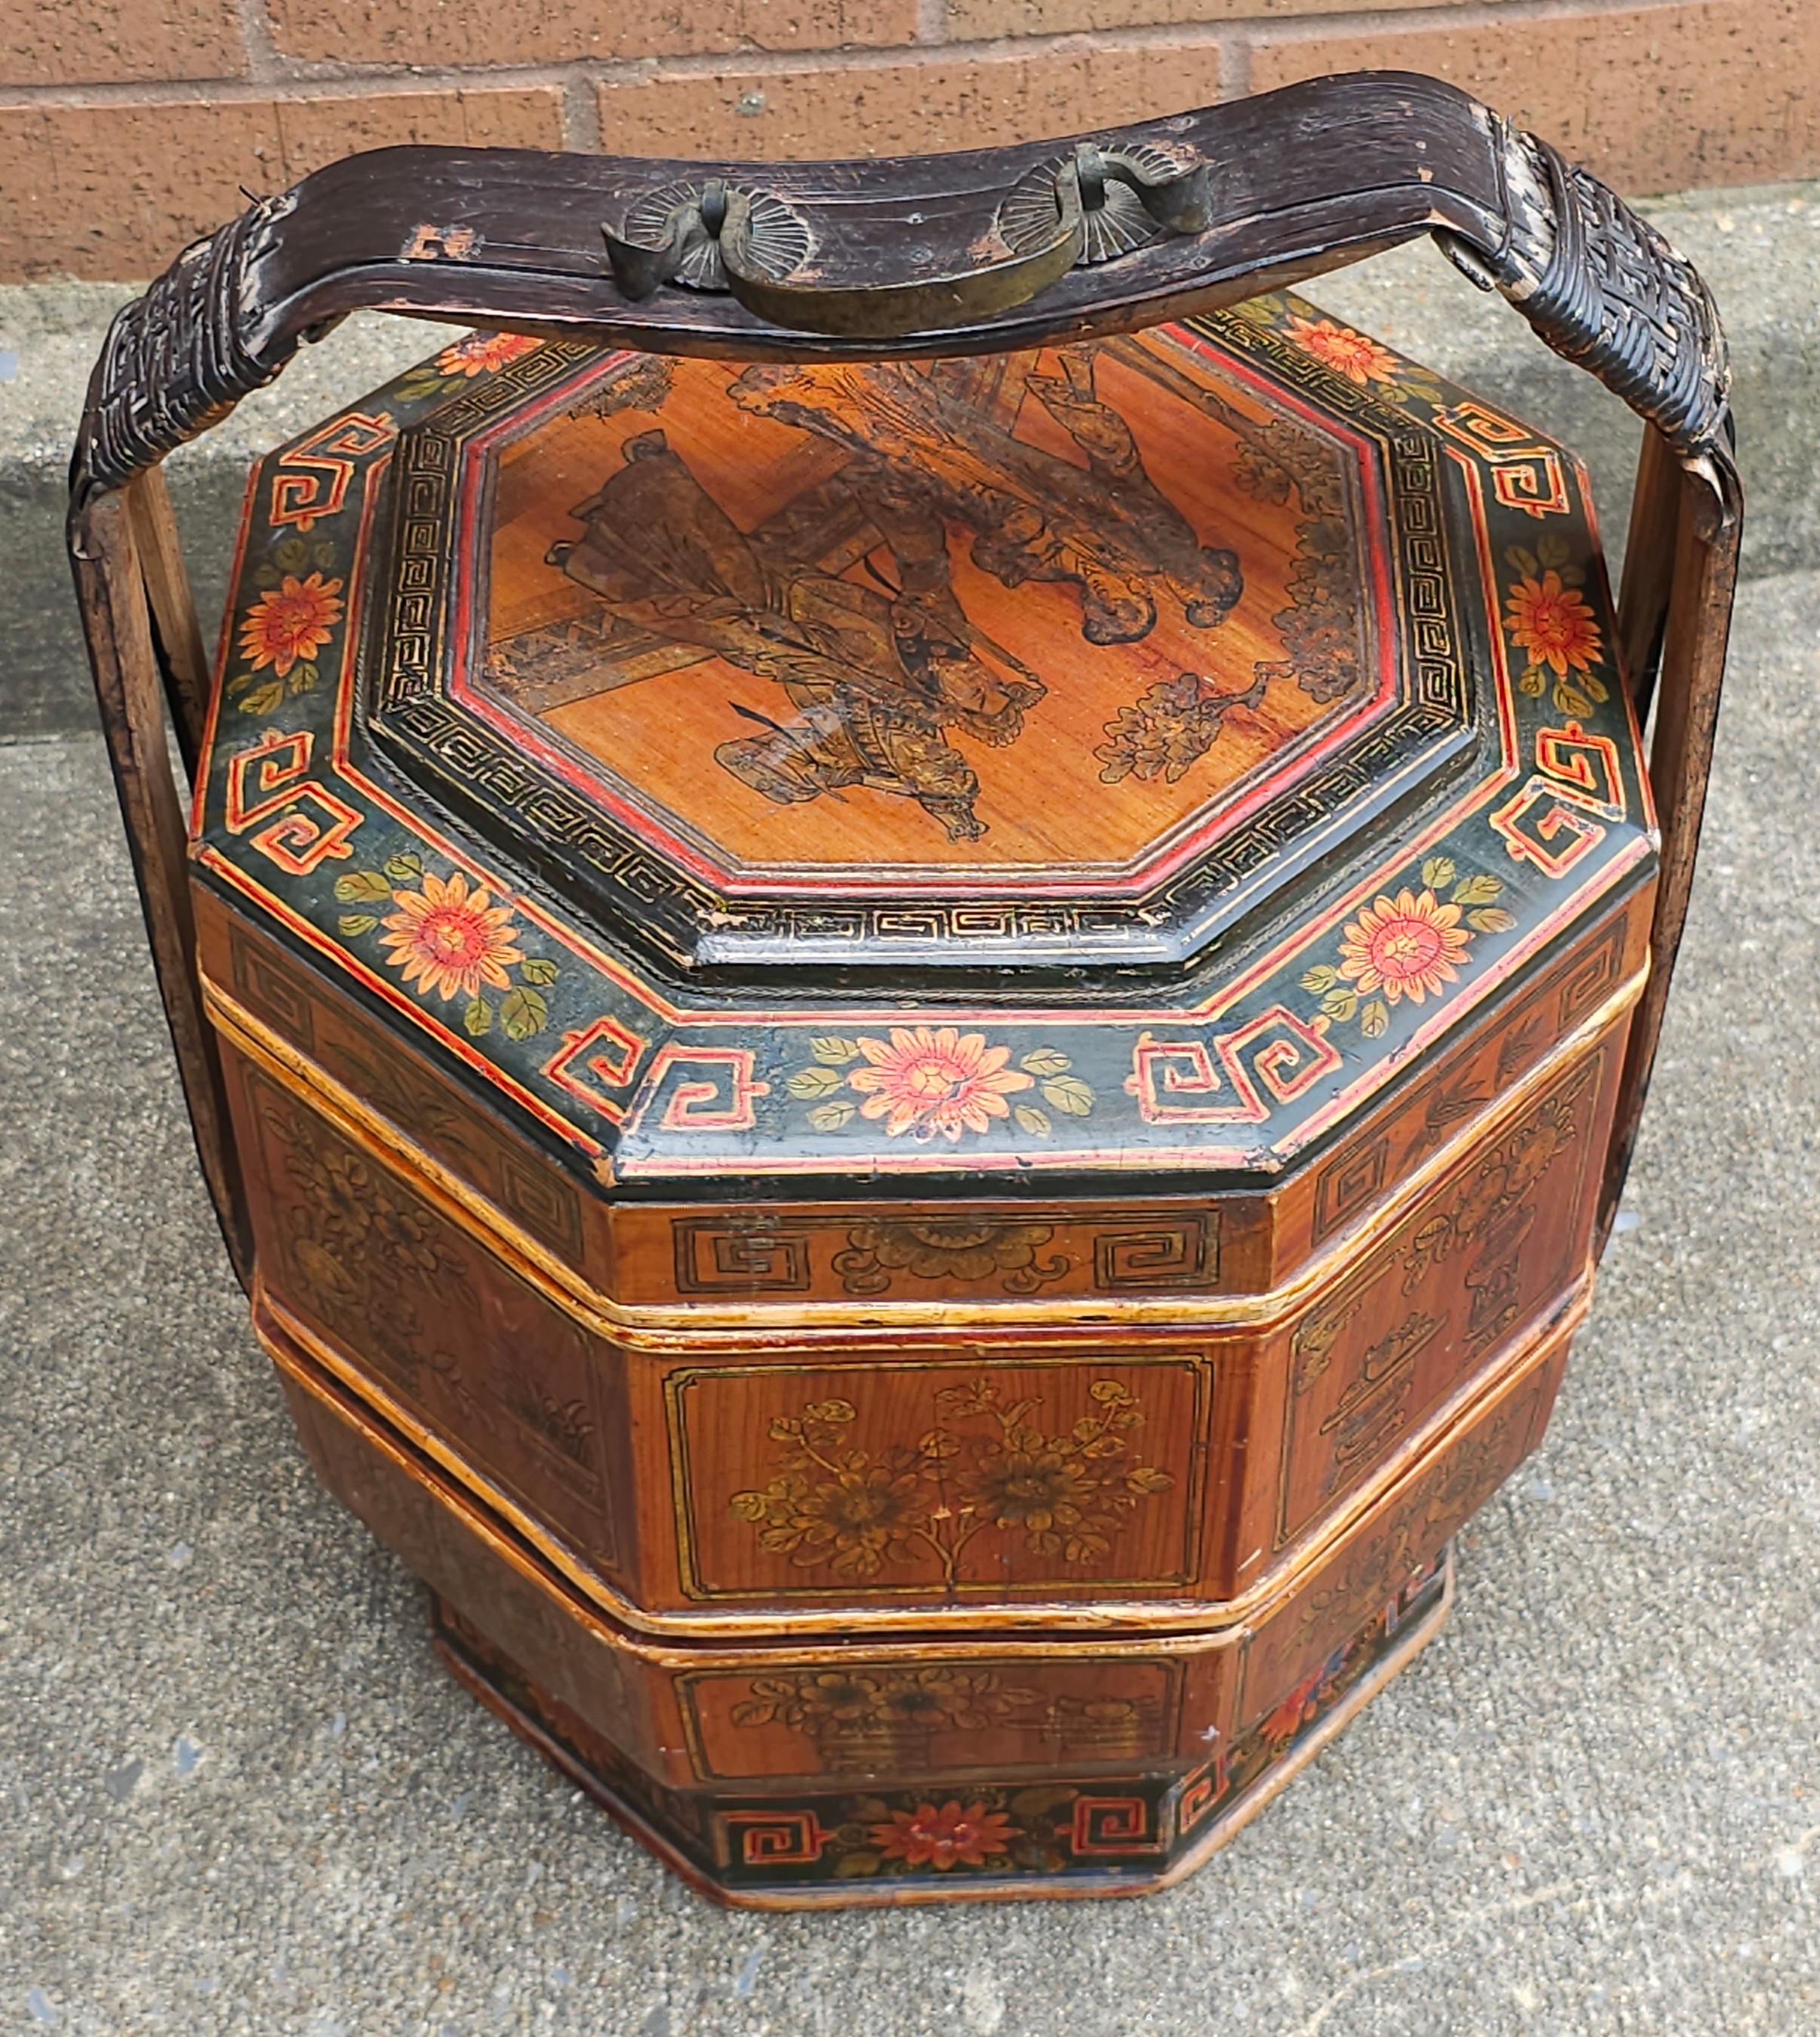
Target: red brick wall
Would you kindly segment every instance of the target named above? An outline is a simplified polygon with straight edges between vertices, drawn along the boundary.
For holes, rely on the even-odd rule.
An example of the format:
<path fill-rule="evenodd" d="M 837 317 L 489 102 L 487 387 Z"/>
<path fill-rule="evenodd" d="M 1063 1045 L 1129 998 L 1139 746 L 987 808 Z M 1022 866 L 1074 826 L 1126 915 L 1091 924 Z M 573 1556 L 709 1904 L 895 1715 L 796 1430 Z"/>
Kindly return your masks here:
<path fill-rule="evenodd" d="M 335 154 L 400 139 L 768 157 L 977 146 L 1157 115 L 1331 70 L 1384 64 L 1439 72 L 1522 119 L 1633 193 L 1820 172 L 1820 0 L 12 0 L 0 3 L 0 277 L 140 278 L 160 267 L 187 239 L 239 208 L 239 189 L 278 190 Z"/>

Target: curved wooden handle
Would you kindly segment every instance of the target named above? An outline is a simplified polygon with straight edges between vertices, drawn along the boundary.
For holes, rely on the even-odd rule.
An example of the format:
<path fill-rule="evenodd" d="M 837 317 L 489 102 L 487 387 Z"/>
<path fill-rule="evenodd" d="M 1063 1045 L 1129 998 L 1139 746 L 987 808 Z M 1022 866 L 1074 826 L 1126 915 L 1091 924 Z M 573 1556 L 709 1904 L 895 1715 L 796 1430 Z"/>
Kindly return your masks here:
<path fill-rule="evenodd" d="M 1642 1098 L 1687 898 L 1718 697 L 1742 512 L 1727 416 L 1729 366 L 1713 302 L 1694 269 L 1599 180 L 1451 86 L 1410 74 L 1369 73 L 1328 79 L 1109 134 L 957 155 L 795 164 L 728 164 L 424 148 L 379 150 L 335 163 L 196 244 L 114 323 L 93 376 L 71 471 L 71 548 L 160 975 L 212 1185 L 232 1179 L 210 1043 L 186 943 L 181 841 L 172 848 L 168 800 L 147 801 L 144 774 L 160 769 L 162 731 L 145 726 L 151 693 L 121 675 L 143 656 L 157 660 L 187 749 L 198 737 L 173 644 L 194 633 L 168 570 L 146 608 L 145 565 L 170 554 L 145 479 L 164 457 L 282 368 L 303 341 L 361 307 L 661 352 L 756 359 L 869 358 L 991 352 L 1076 341 L 1237 303 L 1429 232 L 1476 283 L 1502 293 L 1549 346 L 1600 378 L 1650 425 L 1619 618 L 1640 710 L 1662 675 L 1652 771 L 1663 826 L 1652 986 L 1635 1026 L 1607 1197 L 1614 1204 Z M 108 507 L 112 493 L 132 486 L 138 527 Z"/>
<path fill-rule="evenodd" d="M 115 323 L 92 383 L 74 471 L 76 493 L 121 485 L 281 369 L 302 340 L 357 307 L 583 337 L 648 351 L 791 358 L 980 353 L 1089 337 L 1235 302 L 1429 232 L 1476 280 L 1503 292 L 1550 344 L 1601 377 L 1686 455 L 1716 443 L 1729 386 L 1723 339 L 1710 298 L 1694 270 L 1599 181 L 1449 86 L 1401 74 L 1357 74 L 1087 138 L 950 156 L 764 166 L 406 147 L 338 162 L 197 244 Z"/>

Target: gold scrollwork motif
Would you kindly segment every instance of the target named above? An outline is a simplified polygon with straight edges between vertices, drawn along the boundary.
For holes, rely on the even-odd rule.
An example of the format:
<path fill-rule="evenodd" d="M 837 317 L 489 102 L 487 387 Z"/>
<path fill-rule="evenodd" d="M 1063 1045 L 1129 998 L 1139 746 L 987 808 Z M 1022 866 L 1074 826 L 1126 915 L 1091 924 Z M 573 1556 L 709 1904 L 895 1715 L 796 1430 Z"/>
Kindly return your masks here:
<path fill-rule="evenodd" d="M 823 1669 L 751 1679 L 750 1695 L 732 1707 L 731 1721 L 738 1729 L 782 1726 L 808 1739 L 822 1766 L 927 1763 L 934 1743 L 943 1737 L 976 1735 L 995 1729 L 1038 1737 L 1073 1759 L 1137 1757 L 1156 1747 L 1162 1710 L 1156 1697 L 1085 1696 L 1027 1687 L 995 1668 L 929 1664 L 905 1668 Z"/>
<path fill-rule="evenodd" d="M 1048 1224 L 984 1221 L 965 1218 L 922 1218 L 913 1220 L 877 1221 L 859 1224 L 849 1230 L 848 1247 L 834 1255 L 833 1265 L 849 1294 L 876 1294 L 888 1291 L 897 1273 L 919 1281 L 953 1281 L 975 1287 L 997 1278 L 1006 1292 L 1029 1294 L 1068 1272 L 1070 1263 L 1064 1253 L 1040 1254 L 1055 1233 Z"/>
<path fill-rule="evenodd" d="M 394 1189 L 376 1167 L 353 1148 L 316 1137 L 277 1097 L 256 1093 L 262 1122 L 281 1148 L 285 1170 L 296 1196 L 281 1247 L 306 1305 L 332 1332 L 353 1339 L 387 1376 L 413 1396 L 424 1392 L 425 1371 L 434 1374 L 460 1405 L 471 1408 L 473 1399 L 451 1356 L 433 1346 L 420 1310 L 422 1300 L 453 1295 L 477 1306 L 463 1266 L 448 1249 L 435 1219 L 418 1200 Z"/>

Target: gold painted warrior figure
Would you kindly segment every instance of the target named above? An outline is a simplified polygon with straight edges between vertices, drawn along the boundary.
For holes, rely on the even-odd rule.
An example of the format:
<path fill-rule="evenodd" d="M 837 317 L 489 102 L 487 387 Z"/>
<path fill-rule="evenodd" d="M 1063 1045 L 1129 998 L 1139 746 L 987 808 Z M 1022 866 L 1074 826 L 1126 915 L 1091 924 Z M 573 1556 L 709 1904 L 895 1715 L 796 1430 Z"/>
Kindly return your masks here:
<path fill-rule="evenodd" d="M 1095 346 L 1064 350 L 1061 378 L 1030 372 L 1023 382 L 1082 451 L 1084 467 L 1021 439 L 972 405 L 949 397 L 933 373 L 903 364 L 761 365 L 746 370 L 729 391 L 736 405 L 833 439 L 869 461 L 888 463 L 909 478 L 938 517 L 974 530 L 973 562 L 1010 588 L 1033 580 L 1073 582 L 1081 595 L 1083 637 L 1097 645 L 1138 641 L 1155 627 L 1159 585 L 1176 596 L 1190 625 L 1210 629 L 1225 618 L 1243 590 L 1239 561 L 1233 550 L 1201 544 L 1192 526 L 1148 474 L 1129 424 L 1095 391 Z"/>
<path fill-rule="evenodd" d="M 979 837 L 978 778 L 949 731 L 999 747 L 1013 743 L 1046 686 L 1033 671 L 971 623 L 953 588 L 949 526 L 972 529 L 973 563 L 1010 588 L 1034 580 L 1071 584 L 1080 596 L 1082 635 L 1097 644 L 1135 641 L 1156 626 L 1157 588 L 1174 594 L 1191 627 L 1214 627 L 1231 610 L 1243 584 L 1236 554 L 1201 544 L 1191 525 L 1149 477 L 1129 425 L 1096 393 L 1093 348 L 1064 351 L 1061 376 L 1030 374 L 1024 383 L 1082 450 L 1084 467 L 1033 445 L 946 392 L 936 375 L 916 367 L 752 367 L 731 386 L 739 408 L 829 438 L 854 455 L 834 484 L 889 554 L 891 578 L 867 557 L 868 582 L 817 556 L 788 510 L 752 532 L 742 531 L 656 428 L 626 442 L 621 468 L 572 512 L 586 536 L 551 548 L 548 561 L 602 598 L 610 623 L 699 648 L 783 686 L 797 713 L 786 722 L 735 704 L 758 730 L 716 747 L 716 762 L 772 802 L 790 805 L 859 785 L 912 798 L 957 840 Z"/>
<path fill-rule="evenodd" d="M 903 582 L 897 588 L 843 578 L 783 553 L 761 533 L 742 533 L 670 447 L 661 429 L 629 441 L 623 467 L 572 513 L 587 527 L 580 543 L 553 547 L 549 561 L 603 598 L 615 620 L 676 642 L 692 644 L 754 675 L 778 681 L 799 712 L 787 724 L 739 709 L 768 731 L 719 745 L 716 761 L 771 799 L 790 803 L 859 784 L 912 796 L 959 839 L 984 831 L 972 810 L 979 781 L 942 731 L 954 724 L 994 745 L 1015 739 L 1025 709 L 1046 691 L 1040 680 L 1000 650 L 995 656 L 1015 670 L 1002 678 L 976 654 L 984 641 L 969 623 L 950 587 L 942 527 L 905 516 L 885 488 L 867 492 Z"/>

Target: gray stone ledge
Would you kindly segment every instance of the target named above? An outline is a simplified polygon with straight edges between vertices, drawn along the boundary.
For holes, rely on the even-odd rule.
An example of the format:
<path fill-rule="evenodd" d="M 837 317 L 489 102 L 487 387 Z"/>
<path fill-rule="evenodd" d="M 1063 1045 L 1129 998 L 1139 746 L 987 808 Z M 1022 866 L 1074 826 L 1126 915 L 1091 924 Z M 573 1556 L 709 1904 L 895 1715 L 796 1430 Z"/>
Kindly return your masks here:
<path fill-rule="evenodd" d="M 1742 189 L 1660 201 L 1644 207 L 1708 276 L 1726 319 L 1737 368 L 1735 402 L 1750 512 L 1744 570 L 1757 576 L 1820 562 L 1820 183 Z M 62 547 L 63 478 L 83 389 L 108 319 L 132 286 L 64 283 L 0 287 L 0 616 L 8 625 L 0 678 L 0 740 L 85 727 L 91 714 L 81 648 Z M 1577 448 L 1591 467 L 1616 565 L 1640 432 L 1629 413 L 1580 372 L 1546 352 L 1501 301 L 1477 293 L 1425 242 L 1320 281 L 1309 293 L 1317 301 Z M 367 314 L 352 318 L 205 439 L 174 455 L 168 468 L 202 611 L 211 628 L 221 601 L 247 463 L 254 455 L 444 343 L 450 329 Z"/>

